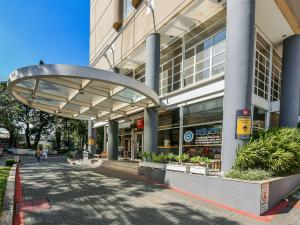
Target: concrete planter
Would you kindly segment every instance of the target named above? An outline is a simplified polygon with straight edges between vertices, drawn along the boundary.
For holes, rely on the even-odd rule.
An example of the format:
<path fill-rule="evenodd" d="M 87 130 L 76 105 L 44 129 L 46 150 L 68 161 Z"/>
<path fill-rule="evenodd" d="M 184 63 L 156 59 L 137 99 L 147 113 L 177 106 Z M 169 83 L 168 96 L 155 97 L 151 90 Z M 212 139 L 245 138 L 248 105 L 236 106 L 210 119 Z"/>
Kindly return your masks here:
<path fill-rule="evenodd" d="M 198 166 L 190 166 L 190 168 L 189 172 L 195 174 L 196 174 L 207 175 L 205 176 L 209 175 L 209 169 L 208 167 Z"/>
<path fill-rule="evenodd" d="M 187 172 L 187 168 L 186 165 L 174 164 L 167 164 L 166 167 L 167 170 L 182 172 Z"/>
<path fill-rule="evenodd" d="M 193 166 L 191 166 L 191 173 L 185 173 L 168 170 L 156 169 L 154 170 L 148 167 L 143 167 L 140 174 L 159 183 L 166 184 L 170 186 L 208 199 L 255 215 L 261 215 L 272 208 L 283 199 L 292 191 L 300 186 L 300 174 L 298 174 L 286 177 L 282 177 L 261 181 L 247 181 L 224 178 L 220 178 L 215 176 L 202 176 L 193 174 Z"/>
<path fill-rule="evenodd" d="M 142 167 L 146 167 L 158 169 L 164 169 L 162 170 L 166 169 L 166 164 L 161 163 L 145 162 L 139 162 L 139 165 Z"/>

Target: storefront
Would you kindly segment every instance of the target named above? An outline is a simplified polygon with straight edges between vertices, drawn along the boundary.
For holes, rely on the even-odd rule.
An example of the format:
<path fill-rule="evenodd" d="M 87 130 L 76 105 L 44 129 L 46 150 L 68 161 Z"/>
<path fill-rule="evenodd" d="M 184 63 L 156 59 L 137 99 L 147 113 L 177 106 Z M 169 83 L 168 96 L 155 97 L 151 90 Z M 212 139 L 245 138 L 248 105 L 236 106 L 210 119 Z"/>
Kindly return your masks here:
<path fill-rule="evenodd" d="M 223 101 L 222 97 L 184 106 L 182 108 L 182 124 L 180 120 L 180 107 L 163 111 L 160 111 L 158 121 L 158 153 L 169 153 L 180 154 L 180 143 L 182 140 L 182 153 L 186 153 L 192 156 L 200 155 L 215 159 L 221 159 L 221 153 L 222 131 Z M 142 114 L 134 116 L 137 119 L 129 119 L 126 121 L 121 121 L 119 124 L 119 156 L 125 159 L 140 159 L 143 148 L 143 129 L 144 127 Z M 180 131 L 182 128 L 182 134 L 180 137 Z"/>

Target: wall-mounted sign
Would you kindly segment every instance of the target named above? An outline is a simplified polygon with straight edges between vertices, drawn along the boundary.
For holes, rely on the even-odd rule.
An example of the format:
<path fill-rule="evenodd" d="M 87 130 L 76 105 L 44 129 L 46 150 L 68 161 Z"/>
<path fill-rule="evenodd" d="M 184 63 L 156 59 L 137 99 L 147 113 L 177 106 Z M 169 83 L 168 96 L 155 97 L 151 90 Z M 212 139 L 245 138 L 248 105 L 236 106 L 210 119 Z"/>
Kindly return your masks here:
<path fill-rule="evenodd" d="M 249 109 L 243 109 L 241 110 L 237 110 L 236 113 L 236 139 L 240 139 L 242 140 L 249 139 L 251 135 L 252 125 L 252 121 L 251 114 Z"/>
<path fill-rule="evenodd" d="M 93 137 L 89 137 L 88 140 L 88 145 L 94 145 L 95 143 L 95 141 Z"/>
<path fill-rule="evenodd" d="M 143 129 L 144 127 L 144 120 L 143 119 L 139 119 L 139 121 L 138 119 L 136 123 L 137 125 L 138 130 L 139 129 Z"/>
<path fill-rule="evenodd" d="M 221 144 L 221 129 L 216 127 L 213 127 L 209 128 L 196 128 L 192 130 L 189 130 L 185 132 L 183 138 L 186 143 L 194 145 L 212 145 Z"/>
<path fill-rule="evenodd" d="M 267 211 L 268 210 L 269 196 L 269 183 L 264 183 L 263 185 L 262 183 L 261 189 L 261 193 L 260 210 L 261 214 Z"/>
<path fill-rule="evenodd" d="M 189 143 L 193 141 L 194 139 L 194 133 L 191 131 L 187 131 L 185 132 L 183 137 L 185 142 Z"/>

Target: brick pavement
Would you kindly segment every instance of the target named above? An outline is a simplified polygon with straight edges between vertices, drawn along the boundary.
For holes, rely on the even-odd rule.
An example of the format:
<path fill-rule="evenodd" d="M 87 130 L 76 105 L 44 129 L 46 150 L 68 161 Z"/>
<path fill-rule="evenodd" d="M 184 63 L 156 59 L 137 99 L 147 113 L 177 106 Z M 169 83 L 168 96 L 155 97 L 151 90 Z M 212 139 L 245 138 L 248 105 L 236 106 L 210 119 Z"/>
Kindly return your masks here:
<path fill-rule="evenodd" d="M 127 224 L 148 225 L 152 224 L 159 225 L 182 224 L 186 225 L 199 224 L 217 224 L 223 225 L 230 224 L 235 225 L 239 224 L 244 225 L 270 224 L 283 225 L 300 225 L 300 208 L 294 207 L 295 208 L 288 207 L 282 213 L 278 215 L 269 223 L 262 222 L 215 206 L 181 194 L 173 190 L 169 189 L 144 181 L 136 176 L 118 171 L 97 168 L 97 169 L 88 168 L 83 166 L 70 166 L 65 163 L 65 160 L 57 159 L 51 159 L 47 162 L 38 166 L 30 159 L 26 159 L 21 167 L 21 172 L 24 200 L 31 200 L 48 198 L 50 203 L 51 209 L 32 212 L 25 212 L 25 224 L 36 224 L 40 225 L 47 224 L 57 224 L 61 225 L 66 224 L 86 224 L 90 225 L 103 224 L 114 224 L 123 225 Z"/>

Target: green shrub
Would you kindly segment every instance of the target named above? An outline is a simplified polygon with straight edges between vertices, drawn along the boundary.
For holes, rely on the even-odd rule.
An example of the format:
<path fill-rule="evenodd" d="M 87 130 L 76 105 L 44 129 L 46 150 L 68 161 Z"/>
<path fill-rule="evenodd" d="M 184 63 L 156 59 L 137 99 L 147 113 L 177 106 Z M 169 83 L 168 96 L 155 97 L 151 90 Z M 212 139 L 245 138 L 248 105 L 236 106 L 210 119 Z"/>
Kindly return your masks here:
<path fill-rule="evenodd" d="M 200 165 L 202 161 L 202 157 L 200 156 L 193 156 L 195 157 L 191 157 L 190 160 L 194 165 Z"/>
<path fill-rule="evenodd" d="M 250 181 L 257 180 L 263 180 L 272 176 L 272 173 L 264 170 L 256 169 L 241 170 L 237 170 L 233 169 L 234 170 L 230 170 L 227 174 L 224 175 L 228 178 L 238 179 L 245 180 L 252 180 Z"/>
<path fill-rule="evenodd" d="M 5 165 L 9 167 L 12 167 L 15 162 L 15 160 L 13 159 L 9 159 L 5 161 Z"/>
<path fill-rule="evenodd" d="M 187 162 L 189 159 L 190 158 L 188 154 L 185 153 L 180 155 L 175 156 L 175 160 L 178 162 Z"/>
<path fill-rule="evenodd" d="M 167 160 L 170 164 L 170 162 L 175 160 L 176 159 L 176 155 L 172 153 L 168 153 L 165 157 L 166 157 L 166 162 Z"/>
<path fill-rule="evenodd" d="M 3 197 L 5 192 L 7 180 L 9 173 L 10 167 L 0 167 L 0 213 L 1 213 L 3 201 Z"/>
<path fill-rule="evenodd" d="M 234 164 L 234 169 L 240 170 L 257 169 L 267 170 L 272 172 L 276 175 L 287 175 L 291 173 L 291 172 L 300 168 L 300 130 L 296 128 L 281 128 L 277 129 L 273 129 L 259 133 L 256 137 L 252 138 L 249 143 L 238 149 L 237 153 L 237 157 Z"/>

